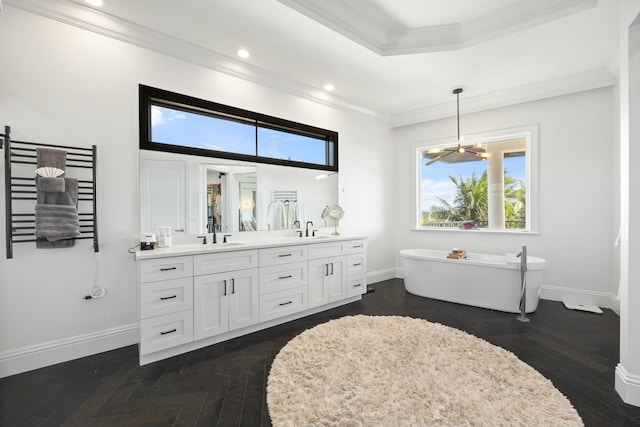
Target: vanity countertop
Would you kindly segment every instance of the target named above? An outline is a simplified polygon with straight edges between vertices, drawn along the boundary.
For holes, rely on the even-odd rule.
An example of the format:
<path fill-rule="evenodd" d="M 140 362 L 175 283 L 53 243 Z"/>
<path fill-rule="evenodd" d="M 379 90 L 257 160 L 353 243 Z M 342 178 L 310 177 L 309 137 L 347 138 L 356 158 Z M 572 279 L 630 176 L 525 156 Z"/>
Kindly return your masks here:
<path fill-rule="evenodd" d="M 214 244 L 210 243 L 205 244 L 199 243 L 174 245 L 170 247 L 162 248 L 158 248 L 151 250 L 136 250 L 134 259 L 139 260 L 170 257 L 177 256 L 224 252 L 272 247 L 322 243 L 328 243 L 338 241 L 348 240 L 365 239 L 367 236 L 349 235 L 319 235 L 311 237 L 280 237 L 268 239 L 252 240 L 224 243 L 218 243 Z"/>

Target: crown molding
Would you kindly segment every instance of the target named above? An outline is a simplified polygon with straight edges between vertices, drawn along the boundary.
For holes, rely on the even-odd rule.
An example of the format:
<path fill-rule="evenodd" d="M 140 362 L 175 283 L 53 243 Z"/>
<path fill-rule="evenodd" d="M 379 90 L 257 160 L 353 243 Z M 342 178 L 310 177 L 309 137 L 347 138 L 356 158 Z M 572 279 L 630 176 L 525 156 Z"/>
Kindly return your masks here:
<path fill-rule="evenodd" d="M 389 121 L 389 127 L 394 128 L 434 120 L 455 115 L 455 104 L 445 103 L 394 114 L 390 116 L 350 102 L 348 100 L 245 62 L 232 57 L 226 56 L 206 48 L 94 9 L 74 1 L 26 0 L 4 0 L 5 7 L 10 6 L 126 43 L 147 49 L 219 72 L 340 110 L 365 116 Z M 612 74 L 615 64 L 610 64 L 608 69 L 598 69 L 592 71 L 471 97 L 464 99 L 465 113 L 469 113 L 593 89 L 617 84 L 616 77 Z"/>
<path fill-rule="evenodd" d="M 617 79 L 608 68 L 600 68 L 592 71 L 570 75 L 526 85 L 493 92 L 486 94 L 464 98 L 464 114 L 477 112 L 564 95 L 616 85 Z M 390 117 L 389 128 L 396 128 L 439 119 L 456 116 L 456 109 L 454 101 L 395 114 Z"/>
<path fill-rule="evenodd" d="M 359 3 L 356 10 L 351 2 L 304 0 L 276 0 L 281 3 L 330 28 L 357 43 L 382 56 L 388 56 L 456 50 L 478 44 L 583 11 L 597 6 L 598 0 L 523 0 L 503 8 L 478 17 L 471 21 L 452 23 L 416 28 L 402 27 L 399 23 L 379 18 L 384 12 L 371 3 Z"/>
<path fill-rule="evenodd" d="M 5 0 L 5 5 L 9 6 L 123 42 L 163 54 L 222 73 L 274 89 L 330 107 L 367 116 L 388 119 L 388 117 L 370 109 L 352 103 L 345 99 L 248 63 L 166 34 L 73 1 L 64 2 L 45 0 Z"/>

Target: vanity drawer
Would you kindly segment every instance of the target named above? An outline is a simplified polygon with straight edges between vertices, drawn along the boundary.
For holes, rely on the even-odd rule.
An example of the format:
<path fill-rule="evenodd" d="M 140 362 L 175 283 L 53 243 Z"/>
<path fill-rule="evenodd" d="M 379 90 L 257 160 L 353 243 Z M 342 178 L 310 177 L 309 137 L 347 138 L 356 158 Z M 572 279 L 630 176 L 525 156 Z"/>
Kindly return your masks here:
<path fill-rule="evenodd" d="M 307 261 L 308 257 L 308 250 L 307 245 L 296 245 L 294 246 L 278 247 L 259 250 L 260 267 L 267 266 L 278 265 L 302 261 Z"/>
<path fill-rule="evenodd" d="M 193 256 L 181 256 L 178 257 L 151 259 L 140 261 L 140 279 L 142 283 L 174 279 L 178 278 L 189 277 L 193 275 Z"/>
<path fill-rule="evenodd" d="M 283 291 L 267 294 L 260 296 L 260 320 L 261 322 L 281 317 L 308 309 L 308 285 Z"/>
<path fill-rule="evenodd" d="M 354 241 L 350 241 L 344 242 L 344 250 L 346 254 L 359 253 L 366 252 L 366 244 L 365 240 L 352 240 Z"/>
<path fill-rule="evenodd" d="M 236 251 L 208 254 L 194 255 L 194 275 L 197 276 L 230 271 L 239 270 L 258 267 L 258 250 L 246 250 L 242 251 Z"/>
<path fill-rule="evenodd" d="M 313 259 L 329 257 L 344 255 L 345 242 L 346 244 L 348 242 L 336 241 L 338 242 L 317 243 L 309 244 L 309 259 Z"/>
<path fill-rule="evenodd" d="M 147 354 L 188 343 L 193 341 L 193 310 L 189 310 L 141 320 L 140 354 Z"/>
<path fill-rule="evenodd" d="M 359 253 L 357 254 L 351 254 L 346 257 L 346 267 L 347 273 L 346 271 L 347 276 L 353 275 L 364 274 L 366 273 L 366 253 Z"/>
<path fill-rule="evenodd" d="M 182 278 L 141 284 L 141 318 L 146 318 L 173 313 L 186 310 L 191 310 L 193 306 L 193 277 Z"/>
<path fill-rule="evenodd" d="M 278 265 L 260 268 L 259 284 L 260 294 L 282 291 L 301 286 L 306 286 L 308 283 L 308 261 L 299 262 L 283 265 Z"/>
<path fill-rule="evenodd" d="M 347 279 L 347 297 L 363 294 L 367 292 L 367 287 L 366 278 L 365 275 L 357 277 L 352 277 Z"/>

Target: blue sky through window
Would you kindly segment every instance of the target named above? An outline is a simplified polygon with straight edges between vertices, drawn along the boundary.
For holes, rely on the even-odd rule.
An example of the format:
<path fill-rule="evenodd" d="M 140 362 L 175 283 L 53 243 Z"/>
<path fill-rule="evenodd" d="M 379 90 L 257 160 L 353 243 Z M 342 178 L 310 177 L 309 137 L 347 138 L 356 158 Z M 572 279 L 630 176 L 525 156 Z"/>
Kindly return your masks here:
<path fill-rule="evenodd" d="M 242 154 L 255 155 L 255 125 L 245 124 L 198 114 L 191 113 L 158 106 L 152 106 L 152 140 L 157 143 L 169 144 Z"/>
<path fill-rule="evenodd" d="M 256 154 L 256 125 L 252 123 L 247 124 L 173 109 L 154 105 L 152 109 L 152 140 L 157 143 L 161 143 L 226 152 L 259 156 L 264 157 L 316 164 L 327 164 L 326 153 L 326 143 L 324 139 L 312 138 L 287 132 L 258 127 L 258 150 Z"/>

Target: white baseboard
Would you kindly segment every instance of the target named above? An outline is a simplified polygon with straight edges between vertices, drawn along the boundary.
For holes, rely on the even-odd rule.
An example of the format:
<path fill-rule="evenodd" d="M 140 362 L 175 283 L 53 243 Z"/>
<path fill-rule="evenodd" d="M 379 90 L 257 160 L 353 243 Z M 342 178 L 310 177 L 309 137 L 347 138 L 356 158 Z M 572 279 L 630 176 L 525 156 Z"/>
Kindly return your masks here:
<path fill-rule="evenodd" d="M 49 342 L 0 353 L 0 378 L 64 362 L 138 343 L 138 323 L 124 326 Z"/>
<path fill-rule="evenodd" d="M 367 282 L 368 284 L 380 282 L 391 279 L 398 278 L 398 268 L 391 268 L 370 272 L 367 273 Z"/>
<path fill-rule="evenodd" d="M 579 289 L 542 285 L 540 291 L 540 298 L 542 299 L 556 301 L 561 301 L 565 300 L 581 304 L 594 304 L 600 307 L 611 309 L 619 315 L 619 302 L 614 294 L 602 292 L 581 290 Z"/>
<path fill-rule="evenodd" d="M 636 406 L 640 406 L 640 375 L 632 375 L 627 372 L 623 365 L 617 364 L 615 371 L 615 389 L 625 403 Z"/>

